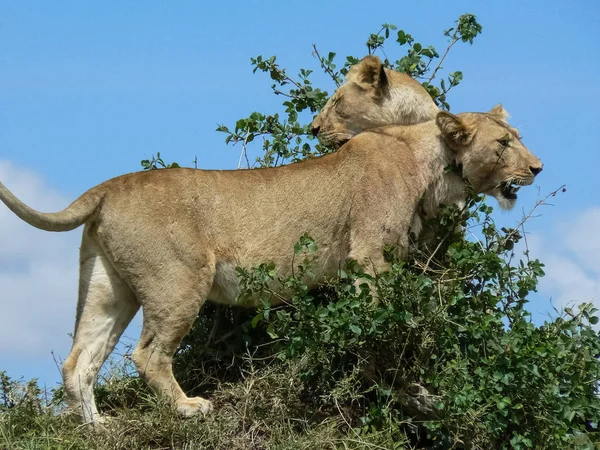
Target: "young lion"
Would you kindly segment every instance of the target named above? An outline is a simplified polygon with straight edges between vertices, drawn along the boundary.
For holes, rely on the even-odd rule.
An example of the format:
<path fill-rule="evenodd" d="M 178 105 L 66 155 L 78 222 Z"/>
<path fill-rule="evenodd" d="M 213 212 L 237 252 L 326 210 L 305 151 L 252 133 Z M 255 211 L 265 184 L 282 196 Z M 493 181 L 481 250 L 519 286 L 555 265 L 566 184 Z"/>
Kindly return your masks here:
<path fill-rule="evenodd" d="M 371 55 L 364 58 L 348 72 L 345 83 L 339 87 L 312 123 L 312 132 L 324 145 L 337 148 L 362 131 L 386 125 L 406 125 L 420 123 L 435 118 L 439 110 L 426 90 L 416 81 L 408 75 L 384 68 L 378 57 Z"/>
<path fill-rule="evenodd" d="M 80 281 L 73 347 L 63 366 L 64 387 L 71 407 L 87 423 L 101 420 L 94 401 L 93 385 L 100 368 L 139 307 L 143 312 L 143 330 L 132 357 L 139 373 L 155 391 L 169 399 L 183 417 L 211 410 L 211 402 L 201 397 L 187 398 L 172 373 L 172 356 L 206 300 L 235 305 L 239 289 L 235 268 L 273 261 L 282 275 L 291 271 L 293 243 L 306 231 L 319 243 L 314 283 L 336 275 L 339 265 L 348 260 L 369 261 L 368 268 L 373 272 L 387 270 L 382 250 L 387 244 L 406 249 L 410 225 L 422 197 L 427 214 L 435 215 L 439 204 L 460 201 L 464 196 L 465 183 L 470 182 L 477 191 L 494 196 L 504 208 L 513 206 L 519 186 L 531 184 L 543 165 L 522 143 L 517 131 L 506 123 L 504 110 L 500 106 L 487 113 L 452 114 L 440 111 L 435 119 L 416 125 L 387 127 L 361 133 L 335 153 L 304 162 L 276 168 L 235 171 L 213 171 L 174 169 L 135 173 L 111 179 L 87 191 L 60 213 L 39 213 L 21 202 L 0 183 L 0 199 L 21 219 L 38 228 L 50 231 L 67 231 L 85 224 L 80 252 Z M 443 169 L 451 163 L 463 166 L 462 174 L 448 173 Z"/>

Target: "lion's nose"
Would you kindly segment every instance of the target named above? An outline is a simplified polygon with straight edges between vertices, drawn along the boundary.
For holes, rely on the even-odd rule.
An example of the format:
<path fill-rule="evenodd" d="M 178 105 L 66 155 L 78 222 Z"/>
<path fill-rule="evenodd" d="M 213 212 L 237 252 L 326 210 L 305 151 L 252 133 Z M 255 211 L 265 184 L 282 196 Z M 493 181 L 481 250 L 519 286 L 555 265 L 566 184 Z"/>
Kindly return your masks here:
<path fill-rule="evenodd" d="M 314 126 L 312 127 L 311 128 L 311 132 L 314 137 L 317 137 L 319 133 L 320 129 L 320 127 L 318 126 Z"/>
<path fill-rule="evenodd" d="M 530 166 L 530 170 L 533 175 L 536 176 L 543 170 L 543 166 L 539 166 L 535 167 L 534 166 Z"/>

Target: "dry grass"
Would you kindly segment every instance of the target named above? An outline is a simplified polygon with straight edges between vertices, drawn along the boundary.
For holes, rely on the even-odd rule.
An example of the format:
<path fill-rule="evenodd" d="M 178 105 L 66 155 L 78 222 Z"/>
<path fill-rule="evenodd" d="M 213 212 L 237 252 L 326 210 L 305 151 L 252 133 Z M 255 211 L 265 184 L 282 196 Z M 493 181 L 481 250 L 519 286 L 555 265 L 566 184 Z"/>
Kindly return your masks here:
<path fill-rule="evenodd" d="M 77 425 L 69 417 L 60 414 L 60 408 L 40 404 L 36 395 L 24 394 L 15 406 L 0 413 L 0 449 L 115 449 L 225 449 L 229 450 L 260 449 L 294 450 L 299 449 L 373 449 L 404 448 L 403 443 L 386 442 L 389 438 L 384 433 L 362 436 L 350 427 L 341 410 L 335 414 L 325 413 L 302 401 L 301 385 L 294 371 L 276 365 L 259 371 L 249 370 L 236 383 L 220 383 L 211 396 L 216 408 L 212 415 L 184 420 L 177 417 L 169 406 L 150 393 L 138 379 L 130 376 L 112 376 L 106 379 L 98 391 L 99 405 L 110 418 L 106 424 L 94 427 Z"/>

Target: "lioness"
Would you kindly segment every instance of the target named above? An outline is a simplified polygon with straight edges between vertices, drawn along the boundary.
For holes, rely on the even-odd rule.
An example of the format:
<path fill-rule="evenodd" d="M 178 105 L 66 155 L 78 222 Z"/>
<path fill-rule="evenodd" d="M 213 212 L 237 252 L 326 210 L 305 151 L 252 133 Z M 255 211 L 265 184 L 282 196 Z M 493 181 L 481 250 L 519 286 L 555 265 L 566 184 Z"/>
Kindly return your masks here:
<path fill-rule="evenodd" d="M 363 131 L 386 125 L 399 124 L 414 124 L 434 119 L 439 110 L 426 90 L 416 81 L 408 75 L 384 68 L 378 57 L 370 55 L 362 59 L 360 63 L 351 67 L 342 86 L 338 88 L 312 123 L 312 132 L 324 145 L 337 148 L 352 137 Z"/>
<path fill-rule="evenodd" d="M 138 371 L 154 390 L 168 398 L 183 417 L 211 410 L 211 402 L 201 397 L 187 398 L 172 374 L 172 356 L 206 300 L 234 305 L 239 291 L 235 269 L 273 260 L 282 274 L 291 270 L 293 244 L 306 231 L 319 243 L 314 283 L 335 275 L 340 265 L 350 259 L 366 262 L 371 273 L 387 269 L 382 250 L 387 244 L 406 249 L 412 219 L 422 197 L 428 213 L 434 216 L 440 203 L 452 203 L 464 197 L 465 183 L 470 182 L 478 191 L 495 196 L 503 207 L 511 207 L 516 201 L 518 186 L 531 184 L 542 168 L 541 161 L 524 147 L 517 131 L 505 122 L 506 113 L 500 105 L 487 113 L 437 114 L 436 119 L 415 125 L 386 127 L 358 134 L 337 152 L 319 158 L 277 168 L 236 171 L 213 171 L 174 169 L 135 173 L 111 179 L 87 191 L 60 213 L 39 213 L 21 202 L 0 183 L 0 198 L 18 217 L 38 228 L 50 231 L 68 231 L 85 224 L 80 252 L 80 281 L 73 347 L 63 366 L 64 387 L 71 407 L 87 422 L 100 421 L 92 390 L 98 371 L 139 307 L 143 309 L 143 330 L 132 357 Z M 452 163 L 462 166 L 462 175 L 443 170 Z"/>

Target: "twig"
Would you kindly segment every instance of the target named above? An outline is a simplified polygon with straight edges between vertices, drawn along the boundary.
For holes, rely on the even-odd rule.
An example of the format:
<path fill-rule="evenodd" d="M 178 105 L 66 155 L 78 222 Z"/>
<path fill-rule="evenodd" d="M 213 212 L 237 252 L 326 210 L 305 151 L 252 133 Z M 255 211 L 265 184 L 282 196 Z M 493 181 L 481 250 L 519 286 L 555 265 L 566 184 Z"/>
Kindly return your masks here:
<path fill-rule="evenodd" d="M 458 39 L 456 31 L 452 37 L 452 40 L 450 44 L 447 48 L 444 54 L 440 60 L 438 64 L 428 81 L 430 83 L 435 77 L 443 62 L 448 54 L 450 50 L 458 41 Z"/>
<path fill-rule="evenodd" d="M 337 400 L 338 399 L 334 397 L 334 401 L 340 415 L 348 427 L 362 443 L 362 440 L 359 435 L 356 431 L 351 425 L 345 417 L 341 409 Z"/>
<path fill-rule="evenodd" d="M 485 251 L 485 248 L 483 244 L 479 239 L 473 232 L 468 229 L 465 230 L 469 233 L 470 233 L 477 242 L 480 245 L 481 249 Z"/>
<path fill-rule="evenodd" d="M 287 81 L 295 85 L 298 89 L 302 89 L 303 88 L 301 84 L 297 82 L 288 76 L 285 70 L 286 69 L 280 69 L 278 64 L 274 64 L 273 65 L 282 75 L 284 81 Z M 280 84 L 282 86 L 282 82 L 277 80 L 273 80 Z M 264 70 L 262 71 L 266 71 L 268 70 Z"/>
<path fill-rule="evenodd" d="M 213 340 L 220 325 L 220 321 L 222 314 L 222 306 L 221 304 L 217 304 L 215 314 L 215 318 L 211 332 L 209 336 L 205 345 L 206 347 L 209 346 L 212 341 Z"/>
<path fill-rule="evenodd" d="M 224 335 L 218 340 L 214 342 L 214 345 L 217 345 L 225 341 L 237 332 L 237 326 L 236 329 L 233 330 L 229 332 Z M 251 321 L 247 321 L 248 324 Z"/>
<path fill-rule="evenodd" d="M 60 368 L 61 363 L 58 359 L 53 350 L 51 350 L 51 354 L 57 370 L 62 377 L 62 373 L 61 366 Z"/>
<path fill-rule="evenodd" d="M 340 87 L 340 77 L 328 66 L 324 64 L 323 59 L 317 49 L 316 44 L 312 44 L 314 50 L 314 54 L 318 59 L 320 63 L 322 69 L 332 78 L 336 85 L 336 87 Z"/>
<path fill-rule="evenodd" d="M 523 239 L 525 244 L 526 253 L 525 254 L 527 258 L 527 261 L 529 261 L 529 249 L 528 242 L 524 226 L 522 223 L 521 227 L 523 235 Z"/>
<path fill-rule="evenodd" d="M 238 163 L 238 167 L 236 168 L 241 169 L 242 157 L 245 157 L 248 170 L 250 167 L 249 160 L 248 160 L 246 148 L 247 143 L 250 132 L 250 131 L 249 127 L 246 132 L 246 135 L 244 140 L 242 144 L 242 149 Z"/>
<path fill-rule="evenodd" d="M 427 260 L 426 263 L 423 268 L 422 273 L 423 274 L 429 270 L 429 266 L 433 259 L 436 254 L 440 249 L 442 245 L 448 237 L 449 237 L 450 233 L 447 234 L 442 238 L 437 246 L 431 254 Z"/>
<path fill-rule="evenodd" d="M 273 91 L 275 95 L 281 95 L 285 97 L 291 98 L 295 98 L 293 96 L 285 93 L 277 89 L 273 88 Z"/>
<path fill-rule="evenodd" d="M 566 191 L 566 185 L 562 185 L 547 195 L 543 198 L 537 201 L 531 209 L 528 214 L 524 214 L 523 218 L 513 230 L 504 237 L 503 243 L 506 243 L 509 239 L 513 237 L 520 228 L 522 229 L 523 226 L 526 221 L 534 217 L 533 214 L 540 206 L 545 205 L 552 205 L 546 201 L 551 197 L 555 197 L 557 193 Z"/>

